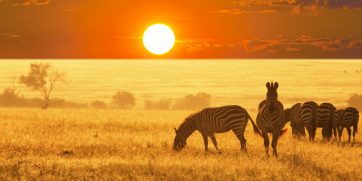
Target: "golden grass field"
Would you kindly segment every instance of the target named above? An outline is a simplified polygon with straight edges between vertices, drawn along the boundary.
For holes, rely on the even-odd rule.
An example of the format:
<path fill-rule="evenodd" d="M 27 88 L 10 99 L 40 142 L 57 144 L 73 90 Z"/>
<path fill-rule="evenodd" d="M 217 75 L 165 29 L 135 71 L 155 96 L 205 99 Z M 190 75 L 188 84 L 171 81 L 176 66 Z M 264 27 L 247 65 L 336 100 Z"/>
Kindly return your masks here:
<path fill-rule="evenodd" d="M 279 157 L 267 157 L 264 152 L 263 140 L 253 133 L 250 122 L 245 133 L 248 150 L 246 154 L 240 151 L 239 142 L 232 133 L 220 134 L 215 135 L 223 154 L 218 154 L 209 142 L 210 153 L 205 154 L 202 139 L 199 133 L 195 133 L 189 138 L 187 147 L 181 152 L 172 152 L 172 145 L 174 134 L 173 127 L 177 127 L 191 111 L 153 111 L 131 110 L 127 111 L 115 110 L 69 109 L 49 109 L 45 111 L 40 109 L 12 108 L 0 108 L 0 180 L 112 180 L 278 180 L 362 180 L 362 137 L 358 133 L 354 144 L 323 143 L 318 132 L 316 143 L 310 143 L 304 140 L 293 140 L 290 131 L 278 141 Z M 256 112 L 251 112 L 253 118 Z"/>

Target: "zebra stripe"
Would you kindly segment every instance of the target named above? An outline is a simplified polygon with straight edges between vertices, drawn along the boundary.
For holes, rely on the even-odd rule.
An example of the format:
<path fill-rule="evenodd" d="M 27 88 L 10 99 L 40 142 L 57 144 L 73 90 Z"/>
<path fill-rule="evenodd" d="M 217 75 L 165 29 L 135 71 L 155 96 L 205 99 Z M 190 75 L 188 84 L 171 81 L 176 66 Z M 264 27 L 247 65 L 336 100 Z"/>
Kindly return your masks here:
<path fill-rule="evenodd" d="M 305 126 L 306 130 L 307 129 L 310 141 L 313 141 L 315 137 L 315 124 L 316 112 L 318 105 L 317 103 L 310 101 L 302 104 L 302 105 L 299 117 L 300 120 L 303 125 L 303 131 Z"/>
<path fill-rule="evenodd" d="M 351 134 L 351 127 L 353 127 L 352 133 L 353 135 L 353 142 L 355 139 L 355 134 L 357 133 L 357 129 L 358 123 L 359 113 L 357 109 L 352 107 L 348 107 L 348 108 L 335 111 L 334 116 L 334 123 L 338 129 L 338 133 L 339 141 L 341 141 L 341 137 L 343 132 L 343 129 L 346 128 L 348 133 L 348 142 L 350 142 Z"/>
<path fill-rule="evenodd" d="M 329 103 L 323 103 L 319 105 L 316 112 L 315 129 L 320 128 L 322 128 L 322 134 L 323 138 L 328 140 L 331 138 L 332 134 L 332 128 L 333 128 L 335 137 L 336 137 L 336 128 L 334 128 L 333 127 L 333 115 L 336 108 L 331 104 Z"/>
<path fill-rule="evenodd" d="M 268 154 L 269 148 L 269 141 L 268 132 L 273 134 L 272 142 L 273 154 L 277 156 L 277 142 L 279 137 L 283 132 L 282 130 L 286 122 L 284 110 L 282 103 L 278 101 L 277 89 L 279 85 L 277 82 L 273 84 L 273 82 L 269 83 L 269 81 L 266 85 L 267 89 L 268 89 L 266 99 L 259 104 L 259 107 L 256 122 L 257 122 L 257 126 L 261 129 L 264 140 L 264 143 L 266 154 Z"/>
<path fill-rule="evenodd" d="M 296 137 L 302 136 L 306 136 L 305 135 L 303 124 L 299 118 L 300 113 L 302 106 L 302 104 L 301 103 L 297 103 L 290 108 L 285 109 L 285 114 L 287 123 L 289 120 L 291 123 L 292 131 L 292 135 Z"/>
<path fill-rule="evenodd" d="M 210 137 L 216 149 L 219 150 L 218 148 L 216 139 L 214 135 L 216 133 L 223 133 L 232 130 L 240 141 L 241 149 L 246 150 L 246 140 L 244 136 L 244 132 L 249 119 L 251 120 L 253 127 L 255 132 L 261 134 L 259 130 L 256 126 L 254 122 L 248 113 L 245 109 L 239 106 L 235 105 L 228 106 L 219 107 L 211 108 L 206 108 L 196 113 L 189 116 L 185 120 L 180 126 L 178 130 L 175 129 L 176 133 L 173 149 L 178 151 L 185 147 L 187 138 L 196 130 L 202 134 L 204 141 L 205 151 L 208 151 L 208 137 Z"/>

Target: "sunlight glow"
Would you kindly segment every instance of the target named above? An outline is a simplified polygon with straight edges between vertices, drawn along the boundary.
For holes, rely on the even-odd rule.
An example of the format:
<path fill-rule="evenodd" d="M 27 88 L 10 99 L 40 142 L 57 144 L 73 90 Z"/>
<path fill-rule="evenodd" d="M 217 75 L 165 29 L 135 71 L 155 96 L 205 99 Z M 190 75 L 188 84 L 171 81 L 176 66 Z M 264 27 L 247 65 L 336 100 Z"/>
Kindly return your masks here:
<path fill-rule="evenodd" d="M 175 37 L 174 33 L 170 27 L 166 25 L 162 24 L 154 24 L 147 28 L 143 35 L 143 43 L 146 49 L 150 52 L 157 55 L 161 55 L 166 53 L 170 51 L 173 47 L 175 43 Z"/>

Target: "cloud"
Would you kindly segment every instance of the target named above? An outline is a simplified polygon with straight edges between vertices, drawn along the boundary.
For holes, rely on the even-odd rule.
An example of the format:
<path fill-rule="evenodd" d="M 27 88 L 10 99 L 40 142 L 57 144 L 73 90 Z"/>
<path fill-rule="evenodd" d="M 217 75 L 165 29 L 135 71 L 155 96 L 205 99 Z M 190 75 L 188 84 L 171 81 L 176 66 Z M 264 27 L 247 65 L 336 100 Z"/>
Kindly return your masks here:
<path fill-rule="evenodd" d="M 362 0 L 235 0 L 234 3 L 235 4 L 239 5 L 242 9 L 255 9 L 255 7 L 260 8 L 268 8 L 273 7 L 274 9 L 287 8 L 291 8 L 291 12 L 294 14 L 300 14 L 304 9 L 308 12 L 313 15 L 317 15 L 319 11 L 320 8 L 338 9 L 345 8 L 351 9 L 362 8 Z"/>
<path fill-rule="evenodd" d="M 243 7 L 248 7 L 257 5 L 258 6 L 313 6 L 329 8 L 361 8 L 362 6 L 362 1 L 360 0 L 238 0 L 234 2 L 236 3 Z"/>
<path fill-rule="evenodd" d="M 243 49 L 248 52 L 255 51 L 259 51 L 264 50 L 270 47 L 279 43 L 279 40 L 244 40 L 240 43 Z"/>
<path fill-rule="evenodd" d="M 6 33 L 0 33 L 0 39 L 10 39 L 19 38 L 19 35 Z"/>
<path fill-rule="evenodd" d="M 232 15 L 249 14 L 255 13 L 262 14 L 270 14 L 275 13 L 278 11 L 271 9 L 254 10 L 242 10 L 234 8 L 232 9 L 221 9 L 215 12 L 216 13 Z"/>
<path fill-rule="evenodd" d="M 24 0 L 20 1 L 16 0 L 9 0 L 6 2 L 12 2 L 12 5 L 15 6 L 37 6 L 48 5 L 50 2 L 50 0 Z"/>
<path fill-rule="evenodd" d="M 277 58 L 287 57 L 312 58 L 335 57 L 339 55 L 342 57 L 361 57 L 362 55 L 362 44 L 362 40 L 354 40 L 350 38 L 316 38 L 311 36 L 303 35 L 293 39 L 287 39 L 280 36 L 275 39 L 252 39 L 235 42 L 228 42 L 202 41 L 189 42 L 185 43 L 179 51 L 179 54 L 185 55 L 187 57 L 204 57 L 202 58 L 211 57 L 216 58 L 221 57 L 225 58 L 226 55 L 229 58 L 272 58 L 270 57 Z"/>
<path fill-rule="evenodd" d="M 295 3 L 291 3 L 293 4 L 303 6 L 312 6 L 328 8 L 334 8 L 332 9 L 341 8 L 361 8 L 362 6 L 362 1 L 360 0 L 296 0 Z"/>
<path fill-rule="evenodd" d="M 301 51 L 299 50 L 301 49 L 292 47 L 288 47 L 284 50 L 287 52 L 296 52 Z"/>
<path fill-rule="evenodd" d="M 231 43 L 211 42 L 213 41 L 195 41 L 197 42 L 192 42 L 184 45 L 181 47 L 182 51 L 183 51 L 189 54 L 192 53 L 198 52 L 202 52 L 210 49 L 227 48 L 231 48 L 235 46 L 235 44 Z"/>
<path fill-rule="evenodd" d="M 243 13 L 244 12 L 242 12 L 238 9 L 220 9 L 222 10 L 218 10 L 217 13 L 226 14 L 235 15 L 239 15 Z"/>

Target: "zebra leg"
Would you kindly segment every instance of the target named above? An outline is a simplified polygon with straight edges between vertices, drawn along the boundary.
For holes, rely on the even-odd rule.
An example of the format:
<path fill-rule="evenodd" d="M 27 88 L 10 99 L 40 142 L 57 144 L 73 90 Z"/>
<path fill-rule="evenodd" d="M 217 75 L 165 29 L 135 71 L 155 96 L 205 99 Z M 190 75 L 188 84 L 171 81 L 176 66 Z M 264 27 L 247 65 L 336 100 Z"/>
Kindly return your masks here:
<path fill-rule="evenodd" d="M 234 134 L 236 135 L 240 142 L 241 148 L 241 150 L 246 151 L 246 140 L 243 134 L 244 132 L 244 130 L 237 129 L 233 129 Z"/>
<path fill-rule="evenodd" d="M 351 137 L 351 128 L 349 127 L 347 128 L 348 134 L 348 143 L 350 143 Z"/>
<path fill-rule="evenodd" d="M 308 127 L 307 126 L 307 130 L 309 137 L 309 141 L 312 141 L 313 139 L 312 140 L 313 136 L 313 132 L 312 128 Z"/>
<path fill-rule="evenodd" d="M 272 142 L 273 154 L 276 156 L 278 156 L 277 151 L 277 144 L 279 136 L 279 134 L 273 134 L 272 138 Z"/>
<path fill-rule="evenodd" d="M 300 131 L 302 136 L 305 137 L 306 135 L 305 131 L 305 127 L 303 125 L 300 129 L 302 130 Z"/>
<path fill-rule="evenodd" d="M 269 140 L 268 133 L 263 132 L 262 135 L 263 133 L 264 142 L 265 150 L 267 155 L 269 155 L 268 151 L 269 153 Z"/>
<path fill-rule="evenodd" d="M 357 126 L 353 126 L 353 142 L 355 142 L 355 135 L 357 131 Z"/>
<path fill-rule="evenodd" d="M 326 136 L 325 135 L 325 130 L 326 129 L 322 128 L 322 138 L 324 141 Z"/>
<path fill-rule="evenodd" d="M 343 131 L 343 127 L 339 127 L 338 130 L 339 143 L 340 142 L 341 142 L 342 133 Z"/>
<path fill-rule="evenodd" d="M 203 137 L 205 149 L 205 152 L 208 152 L 208 138 L 207 134 L 202 133 L 204 134 L 202 134 Z"/>
<path fill-rule="evenodd" d="M 337 139 L 337 128 L 334 127 L 333 130 L 334 139 Z"/>
<path fill-rule="evenodd" d="M 211 134 L 210 137 L 217 151 L 220 151 L 218 147 L 216 139 L 214 134 Z"/>
<path fill-rule="evenodd" d="M 311 127 L 313 128 L 309 128 L 311 129 L 312 137 L 312 141 L 316 140 L 315 139 L 316 132 L 316 128 L 315 127 Z"/>

